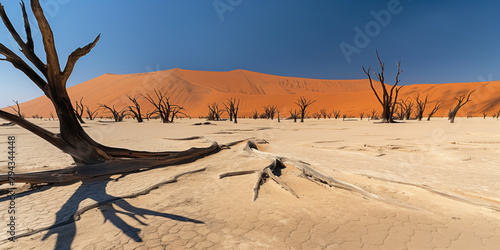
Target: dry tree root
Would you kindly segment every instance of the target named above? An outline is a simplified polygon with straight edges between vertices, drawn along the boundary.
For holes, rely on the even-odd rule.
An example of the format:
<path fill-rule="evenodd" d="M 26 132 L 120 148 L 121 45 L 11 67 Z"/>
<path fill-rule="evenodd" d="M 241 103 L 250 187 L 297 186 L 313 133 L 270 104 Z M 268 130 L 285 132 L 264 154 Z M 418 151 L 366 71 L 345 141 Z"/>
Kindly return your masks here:
<path fill-rule="evenodd" d="M 68 219 L 57 224 L 33 230 L 22 234 L 16 235 L 16 239 L 19 238 L 29 236 L 41 232 L 73 223 L 79 220 L 81 215 L 86 212 L 94 208 L 100 207 L 102 206 L 111 204 L 119 200 L 134 198 L 139 196 L 146 195 L 153 190 L 157 189 L 162 186 L 167 184 L 176 183 L 180 177 L 190 174 L 202 172 L 206 170 L 206 168 L 203 168 L 194 170 L 180 173 L 175 175 L 169 179 L 146 188 L 140 191 L 127 195 L 119 197 L 113 197 L 113 198 L 97 202 L 79 209 L 70 217 Z"/>
<path fill-rule="evenodd" d="M 254 187 L 253 202 L 257 199 L 259 190 L 261 185 L 264 184 L 267 178 L 270 178 L 280 185 L 284 189 L 289 192 L 297 198 L 299 198 L 299 196 L 283 181 L 275 174 L 275 170 L 278 168 L 284 168 L 284 166 L 282 162 L 277 159 L 276 158 L 271 164 L 260 171 L 258 175 L 258 179 Z"/>
<path fill-rule="evenodd" d="M 335 179 L 316 170 L 307 163 L 302 161 L 279 156 L 269 153 L 259 151 L 255 141 L 249 140 L 243 150 L 257 157 L 271 160 L 271 164 L 259 171 L 258 174 L 257 181 L 254 187 L 253 202 L 257 199 L 260 187 L 264 184 L 267 178 L 271 178 L 273 180 L 286 190 L 299 199 L 299 196 L 283 181 L 279 177 L 276 173 L 276 170 L 281 169 L 285 167 L 285 163 L 289 163 L 302 172 L 301 176 L 313 182 L 321 184 L 325 184 L 331 187 L 339 188 L 360 194 L 364 196 L 378 200 L 385 200 L 385 199 L 375 194 L 369 192 L 355 185 L 351 184 Z M 233 176 L 252 174 L 258 171 L 253 170 L 241 171 L 222 173 L 219 177 L 220 179 Z"/>

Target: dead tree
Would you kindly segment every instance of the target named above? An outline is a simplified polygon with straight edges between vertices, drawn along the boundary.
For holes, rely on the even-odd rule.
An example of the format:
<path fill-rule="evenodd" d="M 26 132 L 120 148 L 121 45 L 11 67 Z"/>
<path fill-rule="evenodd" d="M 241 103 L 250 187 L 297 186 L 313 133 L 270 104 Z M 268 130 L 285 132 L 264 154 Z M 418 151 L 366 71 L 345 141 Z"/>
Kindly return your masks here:
<path fill-rule="evenodd" d="M 52 120 L 55 120 L 54 116 L 52 112 L 51 111 L 49 115 Z"/>
<path fill-rule="evenodd" d="M 43 62 L 35 52 L 29 19 L 24 3 L 21 1 L 21 6 L 26 34 L 26 43 L 22 38 L 12 24 L 7 15 L 4 8 L 0 4 L 0 17 L 13 39 L 20 46 L 20 51 L 27 61 L 0 42 L 0 55 L 4 56 L 2 60 L 11 63 L 14 67 L 22 72 L 39 87 L 54 107 L 59 121 L 59 133 L 54 133 L 13 114 L 0 110 L 0 118 L 7 120 L 24 128 L 45 140 L 62 151 L 72 156 L 77 165 L 73 167 L 57 170 L 32 173 L 22 173 L 16 174 L 15 182 L 34 183 L 68 183 L 93 177 L 133 172 L 140 170 L 179 164 L 190 162 L 220 151 L 221 147 L 215 141 L 211 146 L 204 148 L 192 148 L 186 151 L 176 152 L 149 152 L 110 147 L 101 144 L 92 139 L 84 130 L 74 114 L 72 103 L 66 89 L 66 83 L 72 72 L 77 61 L 90 52 L 97 43 L 100 36 L 97 36 L 93 42 L 72 52 L 67 59 L 65 67 L 61 67 L 55 44 L 54 35 L 38 0 L 31 0 L 31 9 L 39 28 L 47 62 Z M 7 183 L 11 177 L 7 175 L 0 175 L 0 183 Z"/>
<path fill-rule="evenodd" d="M 333 110 L 332 114 L 333 112 L 333 116 L 336 120 L 337 119 L 340 117 L 341 113 L 341 111 L 339 110 Z"/>
<path fill-rule="evenodd" d="M 470 101 L 470 95 L 476 90 L 472 90 L 467 96 L 467 99 L 465 96 L 455 97 L 455 98 L 458 102 L 456 106 L 451 110 L 449 117 L 450 123 L 454 123 L 454 122 L 456 115 L 460 108 L 461 108 Z"/>
<path fill-rule="evenodd" d="M 136 96 L 132 97 L 128 95 L 127 94 L 128 99 L 135 105 L 133 106 L 128 106 L 128 111 L 129 111 L 133 114 L 139 124 L 143 122 L 143 117 L 141 113 L 141 109 L 140 105 L 137 100 L 139 98 Z"/>
<path fill-rule="evenodd" d="M 75 106 L 74 111 L 76 116 L 80 123 L 84 124 L 85 123 L 82 117 L 83 116 L 84 108 L 83 101 L 83 97 L 79 100 L 81 101 L 75 101 Z"/>
<path fill-rule="evenodd" d="M 289 111 L 291 118 L 295 121 L 293 122 L 297 122 L 297 119 L 299 115 L 298 111 L 295 109 L 293 111 L 291 110 Z"/>
<path fill-rule="evenodd" d="M 411 116 L 413 109 L 414 103 L 408 98 L 405 100 L 400 99 L 399 106 L 400 110 L 399 117 L 401 120 L 406 119 L 404 120 L 408 120 L 412 117 Z"/>
<path fill-rule="evenodd" d="M 254 110 L 252 116 L 253 119 L 258 119 L 259 117 L 258 111 L 256 110 Z"/>
<path fill-rule="evenodd" d="M 16 105 L 16 107 L 12 106 L 11 107 L 15 112 L 18 117 L 23 118 L 25 117 L 25 115 L 21 113 L 21 109 L 19 104 L 18 101 L 14 100 L 13 101 Z"/>
<path fill-rule="evenodd" d="M 145 118 L 149 121 L 152 117 L 153 115 L 157 113 L 157 112 L 156 110 L 150 111 L 149 109 L 146 113 Z"/>
<path fill-rule="evenodd" d="M 172 123 L 174 122 L 174 118 L 178 117 L 177 116 L 177 114 L 185 114 L 180 111 L 185 109 L 184 108 L 178 105 L 172 105 L 170 106 L 171 108 L 171 118 L 170 122 Z"/>
<path fill-rule="evenodd" d="M 428 116 L 427 121 L 429 121 L 434 114 L 442 107 L 441 104 L 441 102 L 439 101 L 437 101 L 434 107 L 431 112 L 430 112 Z"/>
<path fill-rule="evenodd" d="M 99 110 L 99 108 L 95 109 L 94 111 L 90 110 L 89 106 L 86 105 L 85 108 L 87 115 L 89 120 L 94 120 L 97 116 L 97 114 Z"/>
<path fill-rule="evenodd" d="M 319 111 L 319 112 L 321 116 L 325 119 L 328 117 L 328 113 L 326 109 L 327 108 L 324 108 Z"/>
<path fill-rule="evenodd" d="M 230 118 L 230 122 L 231 120 L 232 122 L 234 117 L 234 123 L 237 123 L 237 115 L 238 113 L 240 100 L 235 98 L 228 98 L 227 101 L 227 103 L 224 103 L 225 108 Z"/>
<path fill-rule="evenodd" d="M 485 112 L 483 112 L 483 119 L 486 119 L 487 115 L 487 113 Z"/>
<path fill-rule="evenodd" d="M 365 114 L 363 111 L 361 114 L 360 112 L 360 120 L 363 120 L 363 118 Z"/>
<path fill-rule="evenodd" d="M 497 121 L 499 119 L 500 115 L 500 110 L 498 111 L 497 112 L 493 114 L 493 118 L 497 118 Z"/>
<path fill-rule="evenodd" d="M 156 112 L 160 117 L 163 123 L 168 123 L 171 121 L 169 118 L 171 114 L 172 110 L 172 106 L 169 101 L 168 97 L 163 95 L 161 92 L 154 89 L 155 94 L 157 98 L 157 101 L 148 94 L 144 95 L 141 95 L 152 104 L 156 108 Z"/>
<path fill-rule="evenodd" d="M 421 121 L 423 117 L 424 112 L 427 104 L 428 96 L 428 95 L 426 96 L 424 100 L 420 100 L 420 93 L 417 93 L 416 100 L 416 119 L 419 121 Z"/>
<path fill-rule="evenodd" d="M 263 106 L 264 110 L 264 112 L 266 119 L 270 119 L 273 120 L 275 115 L 277 111 L 277 106 L 273 105 L 266 105 L 268 106 Z"/>
<path fill-rule="evenodd" d="M 301 122 L 304 122 L 304 118 L 306 114 L 306 109 L 312 104 L 316 102 L 316 100 L 312 101 L 314 100 L 308 99 L 310 100 L 304 99 L 306 98 L 302 96 L 294 103 L 298 106 L 299 106 L 301 114 Z"/>
<path fill-rule="evenodd" d="M 384 74 L 384 64 L 381 60 L 378 54 L 378 51 L 376 51 L 377 58 L 381 69 L 380 73 L 376 73 L 370 66 L 367 71 L 363 66 L 362 68 L 364 73 L 368 76 L 371 88 L 380 104 L 381 104 L 383 110 L 382 115 L 382 123 L 394 123 L 393 117 L 394 111 L 396 107 L 397 102 L 396 102 L 399 92 L 402 87 L 396 87 L 400 81 L 398 76 L 404 71 L 400 67 L 400 62 L 396 62 L 398 70 L 395 78 L 395 82 L 391 88 L 389 92 L 386 86 Z M 371 71 L 376 76 L 379 82 L 382 89 L 382 93 L 380 94 L 375 90 L 371 76 Z"/>
<path fill-rule="evenodd" d="M 208 116 L 208 120 L 215 121 L 219 121 L 222 114 L 223 114 L 224 110 L 220 109 L 217 103 L 216 104 L 215 102 L 208 105 L 209 111 Z"/>
<path fill-rule="evenodd" d="M 126 115 L 127 110 L 129 110 L 126 108 L 121 109 L 123 110 L 118 111 L 115 109 L 115 105 L 114 105 L 111 107 L 108 106 L 104 104 L 99 104 L 101 108 L 105 110 L 109 110 L 113 116 L 115 122 L 119 122 L 123 121 L 123 119 Z"/>
<path fill-rule="evenodd" d="M 374 109 L 373 109 L 369 112 L 371 113 L 370 116 L 370 120 L 379 119 L 377 113 L 378 112 Z"/>

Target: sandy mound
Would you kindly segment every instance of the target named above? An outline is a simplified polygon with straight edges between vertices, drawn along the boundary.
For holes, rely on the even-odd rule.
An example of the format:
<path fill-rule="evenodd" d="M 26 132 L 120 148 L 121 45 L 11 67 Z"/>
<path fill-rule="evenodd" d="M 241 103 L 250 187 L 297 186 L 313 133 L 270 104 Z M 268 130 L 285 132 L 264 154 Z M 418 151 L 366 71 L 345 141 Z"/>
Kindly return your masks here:
<path fill-rule="evenodd" d="M 235 97 L 241 99 L 240 115 L 249 117 L 255 109 L 262 113 L 262 105 L 277 105 L 283 114 L 288 115 L 288 111 L 297 107 L 294 103 L 299 96 L 304 96 L 318 101 L 310 107 L 310 115 L 325 107 L 329 111 L 340 109 L 342 113 L 351 116 L 358 116 L 362 112 L 367 113 L 373 109 L 380 110 L 380 106 L 371 91 L 368 80 L 326 80 L 276 76 L 241 70 L 236 70 L 228 72 L 213 72 L 173 69 L 169 70 L 148 73 L 120 75 L 107 74 L 67 89 L 73 101 L 84 97 L 84 102 L 92 109 L 97 108 L 99 103 L 110 105 L 115 104 L 118 109 L 131 105 L 126 95 L 138 95 L 147 93 L 154 95 L 153 89 L 158 89 L 169 96 L 171 102 L 185 107 L 185 113 L 193 117 L 206 116 L 208 111 L 207 105 L 212 102 L 218 102 L 222 108 L 222 102 L 228 98 Z M 439 99 L 442 103 L 443 107 L 435 116 L 446 116 L 448 111 L 454 104 L 456 96 L 464 95 L 469 91 L 477 89 L 472 98 L 472 102 L 463 108 L 458 115 L 465 116 L 469 113 L 475 116 L 481 116 L 484 111 L 491 115 L 500 109 L 500 82 L 476 83 L 428 84 L 409 85 L 403 88 L 401 98 L 414 97 L 416 93 L 420 91 L 422 97 L 429 95 L 428 111 Z M 37 114 L 48 118 L 50 113 L 54 110 L 46 96 L 21 104 L 23 112 L 29 117 Z M 153 106 L 145 100 L 141 98 L 140 102 L 144 111 L 153 110 Z M 101 112 L 100 116 L 107 117 L 111 114 Z"/>

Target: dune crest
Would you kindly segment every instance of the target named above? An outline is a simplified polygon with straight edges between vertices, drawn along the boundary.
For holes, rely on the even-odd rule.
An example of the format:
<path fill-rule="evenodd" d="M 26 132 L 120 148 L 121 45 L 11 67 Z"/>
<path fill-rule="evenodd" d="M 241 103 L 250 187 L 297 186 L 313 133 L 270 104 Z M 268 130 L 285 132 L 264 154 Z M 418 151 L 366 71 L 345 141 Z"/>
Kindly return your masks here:
<path fill-rule="evenodd" d="M 186 114 L 194 117 L 207 116 L 207 105 L 212 102 L 218 102 L 222 107 L 222 102 L 231 97 L 242 99 L 239 115 L 249 117 L 255 108 L 262 113 L 262 105 L 277 105 L 281 112 L 288 116 L 288 111 L 297 107 L 294 103 L 299 96 L 304 96 L 318 101 L 310 107 L 309 113 L 311 114 L 325 108 L 330 111 L 336 109 L 349 116 L 359 116 L 361 112 L 368 113 L 371 109 L 381 110 L 380 106 L 373 94 L 367 79 L 343 80 L 329 80 L 279 76 L 272 75 L 243 70 L 236 70 L 225 72 L 216 72 L 176 69 L 145 73 L 119 75 L 113 74 L 106 74 L 69 88 L 68 92 L 73 100 L 78 100 L 83 97 L 84 104 L 88 105 L 91 109 L 97 108 L 99 103 L 113 105 L 120 109 L 131 104 L 126 95 L 154 94 L 152 89 L 157 89 L 168 95 L 172 103 L 184 106 Z M 484 111 L 490 116 L 500 108 L 500 81 L 486 82 L 435 84 L 418 84 L 404 86 L 401 93 L 401 99 L 414 98 L 417 92 L 421 92 L 421 97 L 429 96 L 428 109 L 425 116 L 437 101 L 441 101 L 443 107 L 434 116 L 446 116 L 450 108 L 454 105 L 456 96 L 464 95 L 469 91 L 476 89 L 475 93 L 471 96 L 472 101 L 459 112 L 458 116 L 465 116 L 469 114 L 480 117 Z M 21 104 L 22 111 L 29 117 L 37 114 L 44 117 L 49 117 L 50 112 L 55 113 L 49 100 L 44 96 Z M 140 102 L 144 111 L 153 110 L 153 106 L 141 98 Z M 108 116 L 109 114 L 101 112 L 98 116 Z"/>

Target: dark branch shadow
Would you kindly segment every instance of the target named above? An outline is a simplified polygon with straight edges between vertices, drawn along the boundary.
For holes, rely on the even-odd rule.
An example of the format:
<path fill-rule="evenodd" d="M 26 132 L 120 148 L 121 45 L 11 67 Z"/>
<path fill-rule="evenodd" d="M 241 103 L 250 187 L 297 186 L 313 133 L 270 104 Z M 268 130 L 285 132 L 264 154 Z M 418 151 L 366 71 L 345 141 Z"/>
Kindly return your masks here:
<path fill-rule="evenodd" d="M 204 222 L 177 215 L 157 212 L 151 210 L 135 207 L 122 198 L 113 196 L 106 193 L 106 186 L 111 179 L 95 181 L 84 180 L 81 185 L 56 214 L 56 220 L 41 240 L 45 240 L 53 234 L 57 234 L 56 249 L 71 249 L 71 245 L 76 235 L 76 230 L 75 217 L 78 217 L 78 208 L 80 203 L 85 199 L 90 198 L 99 203 L 99 207 L 106 221 L 108 220 L 130 238 L 137 242 L 142 242 L 142 238 L 139 235 L 140 229 L 134 227 L 128 224 L 117 215 L 120 214 L 126 215 L 143 225 L 147 225 L 139 219 L 141 218 L 146 219 L 145 215 L 158 216 L 174 220 L 199 224 L 205 223 Z M 118 211 L 110 204 L 113 203 L 126 211 Z M 58 227 L 64 226 L 63 229 Z"/>

